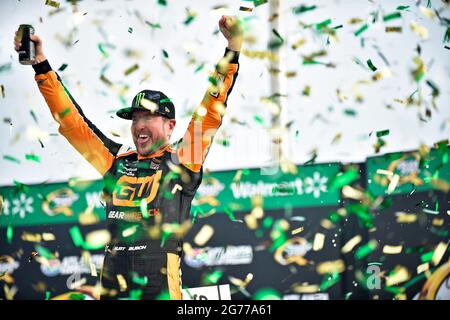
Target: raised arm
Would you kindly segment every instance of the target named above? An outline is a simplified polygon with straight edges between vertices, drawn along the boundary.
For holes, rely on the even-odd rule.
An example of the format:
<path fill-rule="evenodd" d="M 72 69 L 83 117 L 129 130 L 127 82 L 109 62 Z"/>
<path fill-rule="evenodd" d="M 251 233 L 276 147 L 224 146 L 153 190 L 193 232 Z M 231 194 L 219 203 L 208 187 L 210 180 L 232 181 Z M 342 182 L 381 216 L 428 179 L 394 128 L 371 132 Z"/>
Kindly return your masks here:
<path fill-rule="evenodd" d="M 43 52 L 42 45 L 42 40 L 36 35 L 30 37 L 35 42 L 36 50 L 36 61 L 33 67 L 36 73 L 35 77 L 38 87 L 46 102 L 54 119 L 59 123 L 59 131 L 84 158 L 93 165 L 100 174 L 104 175 L 112 165 L 115 156 L 118 152 L 121 146 L 108 138 L 95 126 L 86 118 L 83 112 L 63 84 L 59 76 L 51 67 Z M 15 38 L 15 48 L 16 52 L 20 46 L 20 39 Z"/>
<path fill-rule="evenodd" d="M 227 101 L 233 87 L 238 74 L 239 64 L 238 62 L 239 54 L 242 44 L 242 32 L 236 17 L 222 16 L 219 25 L 220 30 L 228 42 L 224 57 L 218 63 L 214 74 L 210 79 L 210 85 L 205 94 L 199 106 L 193 116 L 186 132 L 177 151 L 180 162 L 191 171 L 198 172 L 200 171 L 212 142 L 214 135 L 221 124 L 223 115 L 227 106 Z"/>

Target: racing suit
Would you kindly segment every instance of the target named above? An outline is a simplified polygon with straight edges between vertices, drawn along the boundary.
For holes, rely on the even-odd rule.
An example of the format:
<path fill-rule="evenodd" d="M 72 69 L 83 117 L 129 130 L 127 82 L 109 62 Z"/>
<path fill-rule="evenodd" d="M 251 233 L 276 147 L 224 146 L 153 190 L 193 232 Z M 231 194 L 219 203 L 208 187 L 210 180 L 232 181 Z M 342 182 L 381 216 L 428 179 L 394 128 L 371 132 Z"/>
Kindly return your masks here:
<path fill-rule="evenodd" d="M 47 60 L 33 66 L 36 72 L 35 80 L 54 118 L 59 124 L 59 131 L 72 145 L 103 177 L 106 208 L 106 225 L 112 239 L 105 249 L 105 257 L 101 274 L 102 293 L 100 299 L 119 299 L 123 298 L 156 299 L 163 293 L 168 293 L 171 299 L 182 299 L 180 261 L 182 253 L 182 239 L 164 231 L 164 226 L 181 225 L 190 218 L 191 203 L 202 179 L 202 167 L 216 130 L 221 125 L 223 111 L 238 74 L 239 65 L 238 61 L 239 53 L 226 48 L 224 59 L 217 66 L 209 87 L 200 104 L 206 112 L 194 113 L 187 130 L 182 139 L 175 144 L 163 146 L 149 156 L 140 156 L 135 149 L 116 143 L 103 134 L 84 114 Z"/>

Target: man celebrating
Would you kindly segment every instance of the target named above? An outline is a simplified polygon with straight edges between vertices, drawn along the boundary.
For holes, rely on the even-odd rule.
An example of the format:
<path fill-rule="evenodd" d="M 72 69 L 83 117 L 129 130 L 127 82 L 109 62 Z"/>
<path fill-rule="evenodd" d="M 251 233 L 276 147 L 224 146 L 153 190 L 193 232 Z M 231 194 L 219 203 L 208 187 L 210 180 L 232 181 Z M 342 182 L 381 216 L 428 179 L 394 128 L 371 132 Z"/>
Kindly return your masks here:
<path fill-rule="evenodd" d="M 180 268 L 180 259 L 182 252 L 182 240 L 166 230 L 164 226 L 179 226 L 189 220 L 191 203 L 202 179 L 202 166 L 216 131 L 221 124 L 228 97 L 234 85 L 239 69 L 238 59 L 242 43 L 242 32 L 236 17 L 223 15 L 219 22 L 219 29 L 228 42 L 224 57 L 218 64 L 210 86 L 193 116 L 186 132 L 181 140 L 171 145 L 169 140 L 176 124 L 174 104 L 163 92 L 152 90 L 143 90 L 134 97 L 131 107 L 117 111 L 117 116 L 131 121 L 131 130 L 135 149 L 125 147 L 109 139 L 88 119 L 63 84 L 56 72 L 52 70 L 43 52 L 42 40 L 36 34 L 30 37 L 36 47 L 36 58 L 33 67 L 36 73 L 35 80 L 54 118 L 59 124 L 59 131 L 104 178 L 105 188 L 107 228 L 111 235 L 111 241 L 106 247 L 101 280 L 102 289 L 100 299 L 112 299 L 129 298 L 133 290 L 141 293 L 140 299 L 155 299 L 163 292 L 168 292 L 171 299 L 182 299 Z M 21 43 L 16 37 L 14 49 L 19 50 Z M 134 281 L 139 278 L 146 281 Z"/>

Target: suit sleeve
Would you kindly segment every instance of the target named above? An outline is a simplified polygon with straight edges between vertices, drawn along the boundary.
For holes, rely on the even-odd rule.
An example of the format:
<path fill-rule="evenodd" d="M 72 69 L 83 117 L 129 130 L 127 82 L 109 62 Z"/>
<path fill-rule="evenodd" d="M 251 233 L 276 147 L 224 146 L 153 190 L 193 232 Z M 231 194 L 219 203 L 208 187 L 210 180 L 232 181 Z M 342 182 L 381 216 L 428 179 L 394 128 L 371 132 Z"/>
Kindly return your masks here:
<path fill-rule="evenodd" d="M 200 105 L 194 113 L 187 130 L 180 142 L 177 152 L 180 163 L 192 171 L 196 172 L 200 171 L 213 140 L 215 134 L 222 122 L 222 118 L 227 105 L 227 101 L 233 87 L 238 74 L 239 66 L 238 57 L 239 59 L 239 52 L 232 51 L 227 48 L 224 57 L 220 61 L 216 68 L 214 74 L 210 79 L 210 85 L 203 98 Z"/>
<path fill-rule="evenodd" d="M 59 131 L 86 160 L 93 165 L 98 172 L 103 175 L 109 170 L 121 145 L 109 139 L 95 126 L 86 118 L 83 112 L 63 84 L 58 74 L 52 70 L 50 64 L 46 60 L 33 66 L 36 72 L 35 79 L 40 91 L 46 102 L 54 119 L 59 123 Z"/>

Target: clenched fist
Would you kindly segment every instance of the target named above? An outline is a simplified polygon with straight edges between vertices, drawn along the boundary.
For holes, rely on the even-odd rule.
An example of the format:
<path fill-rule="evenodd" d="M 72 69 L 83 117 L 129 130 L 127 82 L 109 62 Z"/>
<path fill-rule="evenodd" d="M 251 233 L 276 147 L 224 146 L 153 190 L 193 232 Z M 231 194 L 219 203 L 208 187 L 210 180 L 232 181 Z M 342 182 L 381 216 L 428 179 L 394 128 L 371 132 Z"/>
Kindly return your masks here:
<path fill-rule="evenodd" d="M 242 45 L 243 39 L 242 29 L 238 20 L 235 16 L 222 16 L 219 22 L 219 28 L 221 32 L 228 41 L 228 49 L 235 51 L 240 51 Z"/>

